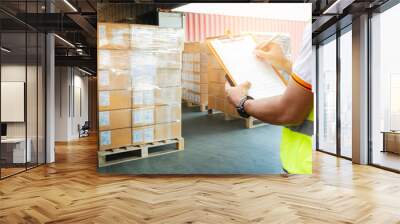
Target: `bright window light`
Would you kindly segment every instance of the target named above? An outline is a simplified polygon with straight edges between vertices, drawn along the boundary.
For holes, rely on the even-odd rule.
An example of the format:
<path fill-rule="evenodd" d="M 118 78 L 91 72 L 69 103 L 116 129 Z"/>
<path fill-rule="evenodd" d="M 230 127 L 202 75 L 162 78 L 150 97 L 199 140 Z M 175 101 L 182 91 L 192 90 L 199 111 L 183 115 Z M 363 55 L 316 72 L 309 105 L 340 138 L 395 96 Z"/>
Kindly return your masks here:
<path fill-rule="evenodd" d="M 171 10 L 177 12 L 186 12 L 197 13 L 212 14 L 232 16 L 255 17 L 259 18 L 274 19 L 282 20 L 299 21 L 311 21 L 311 3 L 191 3 L 176 8 Z"/>
<path fill-rule="evenodd" d="M 78 11 L 68 0 L 64 0 L 64 3 L 68 5 L 74 12 L 78 12 Z"/>
<path fill-rule="evenodd" d="M 350 4 L 354 2 L 354 0 L 336 0 L 330 7 L 323 12 L 323 14 L 341 14 L 343 13 L 343 9 L 350 5 Z"/>
<path fill-rule="evenodd" d="M 2 47 L 1 46 L 0 50 L 6 52 L 6 53 L 10 53 L 12 51 L 6 48 Z"/>
<path fill-rule="evenodd" d="M 58 38 L 58 39 L 62 41 L 66 44 L 73 48 L 75 48 L 75 45 L 74 45 L 70 42 L 60 36 L 56 34 L 53 35 Z"/>
<path fill-rule="evenodd" d="M 92 76 L 91 75 L 93 74 L 85 70 L 78 67 L 78 70 L 85 74 Z"/>

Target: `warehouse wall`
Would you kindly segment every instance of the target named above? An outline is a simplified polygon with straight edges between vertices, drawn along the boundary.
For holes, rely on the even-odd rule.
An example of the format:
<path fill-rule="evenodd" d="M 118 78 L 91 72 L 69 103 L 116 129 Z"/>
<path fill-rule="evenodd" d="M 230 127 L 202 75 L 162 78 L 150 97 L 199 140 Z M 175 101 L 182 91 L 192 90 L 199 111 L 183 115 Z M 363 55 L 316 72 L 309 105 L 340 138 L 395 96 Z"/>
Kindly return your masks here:
<path fill-rule="evenodd" d="M 88 109 L 89 101 L 88 94 L 89 96 L 88 87 L 88 77 L 83 75 L 80 71 L 75 68 L 69 67 L 56 67 L 56 72 L 55 111 L 56 128 L 55 139 L 57 141 L 68 141 L 79 138 L 78 124 L 83 125 L 84 121 L 88 121 Z"/>
<path fill-rule="evenodd" d="M 281 32 L 290 34 L 292 50 L 292 58 L 295 59 L 301 46 L 303 31 L 308 22 L 300 21 L 276 20 L 269 19 L 233 16 L 193 13 L 186 13 L 185 24 L 185 36 L 187 42 L 199 42 L 203 41 L 208 37 L 223 35 L 228 30 L 233 34 L 238 34 L 242 32 Z"/>

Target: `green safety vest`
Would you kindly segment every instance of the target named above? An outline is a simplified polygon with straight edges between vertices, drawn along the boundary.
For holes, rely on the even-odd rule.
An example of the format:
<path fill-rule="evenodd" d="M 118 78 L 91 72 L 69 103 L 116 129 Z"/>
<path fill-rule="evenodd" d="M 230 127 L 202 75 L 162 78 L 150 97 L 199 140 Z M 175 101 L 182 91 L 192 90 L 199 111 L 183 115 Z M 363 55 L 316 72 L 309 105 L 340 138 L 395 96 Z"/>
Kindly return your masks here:
<path fill-rule="evenodd" d="M 294 126 L 287 126 L 283 128 L 282 135 L 282 139 L 280 149 L 280 153 L 282 165 L 284 170 L 291 174 L 312 174 L 312 145 L 313 125 L 314 121 L 313 110 L 302 124 Z"/>

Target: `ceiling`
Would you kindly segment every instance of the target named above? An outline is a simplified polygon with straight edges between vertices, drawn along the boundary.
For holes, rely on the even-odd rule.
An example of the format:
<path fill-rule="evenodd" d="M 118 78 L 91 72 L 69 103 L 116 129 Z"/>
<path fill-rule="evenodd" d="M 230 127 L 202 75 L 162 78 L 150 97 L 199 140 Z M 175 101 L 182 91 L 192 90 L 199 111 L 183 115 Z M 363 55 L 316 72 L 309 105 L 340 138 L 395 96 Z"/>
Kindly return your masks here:
<path fill-rule="evenodd" d="M 166 0 L 72 0 L 47 0 L 47 6 L 45 0 L 28 1 L 24 0 L 0 0 L 0 23 L 2 32 L 15 34 L 7 34 L 5 38 L 16 41 L 13 47 L 17 49 L 19 44 L 24 45 L 23 41 L 16 37 L 16 33 L 27 30 L 42 32 L 54 32 L 75 46 L 75 48 L 56 37 L 56 63 L 60 65 L 72 65 L 81 66 L 96 71 L 96 27 L 97 21 L 107 21 L 152 24 L 157 24 L 157 14 L 159 9 L 168 10 L 185 5 L 186 0 L 174 0 L 173 2 Z M 248 1 L 238 0 L 228 1 L 196 0 L 190 2 L 242 2 L 297 3 L 312 3 L 313 41 L 317 42 L 336 32 L 337 27 L 351 23 L 351 18 L 361 13 L 378 7 L 389 0 L 293 0 L 289 1 L 281 0 L 252 0 Z"/>

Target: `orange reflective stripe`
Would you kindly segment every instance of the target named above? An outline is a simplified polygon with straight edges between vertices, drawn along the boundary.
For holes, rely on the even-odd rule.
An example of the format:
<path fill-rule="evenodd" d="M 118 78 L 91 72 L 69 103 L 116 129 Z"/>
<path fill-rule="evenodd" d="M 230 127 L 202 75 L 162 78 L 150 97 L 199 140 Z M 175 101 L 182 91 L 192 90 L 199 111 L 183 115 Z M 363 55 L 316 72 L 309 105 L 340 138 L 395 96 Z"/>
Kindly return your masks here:
<path fill-rule="evenodd" d="M 294 73 L 292 73 L 291 77 L 292 77 L 294 81 L 302 87 L 309 91 L 312 91 L 312 85 L 306 82 L 297 75 Z"/>

